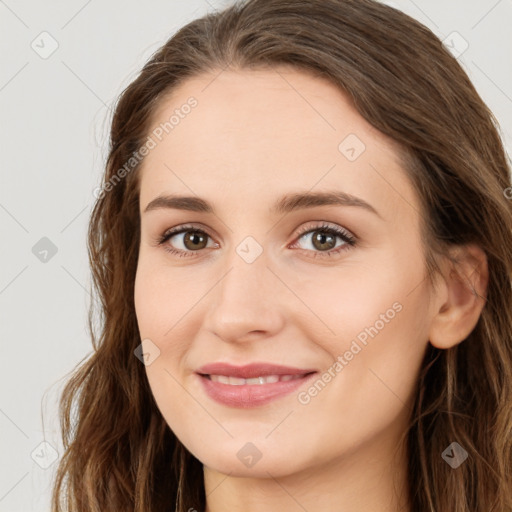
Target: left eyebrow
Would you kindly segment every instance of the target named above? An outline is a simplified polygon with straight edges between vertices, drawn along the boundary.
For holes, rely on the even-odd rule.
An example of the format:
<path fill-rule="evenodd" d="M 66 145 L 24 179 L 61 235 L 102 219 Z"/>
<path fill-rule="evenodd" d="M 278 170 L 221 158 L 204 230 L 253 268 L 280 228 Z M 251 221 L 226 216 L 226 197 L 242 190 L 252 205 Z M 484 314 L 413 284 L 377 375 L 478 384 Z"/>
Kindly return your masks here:
<path fill-rule="evenodd" d="M 308 192 L 304 193 L 300 192 L 288 194 L 278 199 L 271 208 L 271 213 L 282 214 L 297 210 L 311 208 L 319 206 L 345 206 L 358 207 L 366 210 L 376 215 L 382 219 L 381 215 L 372 205 L 360 198 L 341 191 L 331 191 L 329 192 Z M 145 208 L 144 213 L 153 210 L 163 208 L 175 209 L 205 213 L 215 213 L 213 206 L 207 201 L 199 197 L 193 196 L 161 195 L 152 200 Z"/>

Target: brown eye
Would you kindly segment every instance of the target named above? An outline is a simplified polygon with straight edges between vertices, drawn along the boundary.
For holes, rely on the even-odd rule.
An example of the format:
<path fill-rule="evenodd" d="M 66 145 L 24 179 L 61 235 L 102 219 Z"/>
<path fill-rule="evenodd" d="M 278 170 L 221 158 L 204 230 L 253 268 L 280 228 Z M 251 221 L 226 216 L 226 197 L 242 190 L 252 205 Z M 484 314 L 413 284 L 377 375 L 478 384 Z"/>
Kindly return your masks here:
<path fill-rule="evenodd" d="M 336 236 L 330 233 L 324 232 L 319 230 L 313 232 L 312 241 L 313 246 L 317 249 L 321 251 L 333 249 L 336 245 Z"/>
<path fill-rule="evenodd" d="M 305 239 L 310 246 L 301 247 L 312 253 L 313 257 L 328 257 L 346 250 L 356 245 L 356 240 L 354 236 L 343 228 L 331 226 L 324 224 L 320 226 L 307 227 L 301 231 L 297 240 L 293 246 L 299 245 L 299 241 Z"/>
<path fill-rule="evenodd" d="M 186 231 L 183 239 L 183 243 L 186 248 L 190 250 L 197 250 L 205 248 L 206 246 L 208 236 L 204 232 L 198 231 Z"/>
<path fill-rule="evenodd" d="M 159 241 L 159 244 L 162 245 L 167 252 L 181 256 L 192 256 L 194 252 L 199 252 L 203 249 L 207 248 L 208 239 L 212 238 L 207 233 L 202 230 L 192 227 L 185 226 L 166 232 Z M 171 243 L 171 238 L 174 241 Z"/>
<path fill-rule="evenodd" d="M 299 247 L 310 253 L 315 257 L 331 256 L 347 250 L 356 245 L 356 238 L 351 233 L 340 227 L 330 226 L 324 223 L 323 225 L 310 227 L 302 230 L 292 247 L 299 245 L 299 241 L 306 238 L 310 238 L 310 248 Z M 208 247 L 208 241 L 213 238 L 204 231 L 193 226 L 182 226 L 169 231 L 162 235 L 158 242 L 165 250 L 171 254 L 181 257 L 195 256 L 195 253 L 199 253 Z M 214 242 L 213 247 L 219 247 Z M 171 239 L 176 239 L 171 243 Z"/>

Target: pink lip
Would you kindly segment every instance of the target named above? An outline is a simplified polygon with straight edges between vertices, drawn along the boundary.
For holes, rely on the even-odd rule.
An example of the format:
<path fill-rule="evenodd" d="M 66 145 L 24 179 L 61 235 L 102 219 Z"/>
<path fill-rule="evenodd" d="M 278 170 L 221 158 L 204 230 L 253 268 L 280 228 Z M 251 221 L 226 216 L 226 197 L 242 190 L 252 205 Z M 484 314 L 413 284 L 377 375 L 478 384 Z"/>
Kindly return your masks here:
<path fill-rule="evenodd" d="M 311 378 L 317 372 L 313 369 L 302 369 L 264 363 L 256 363 L 243 366 L 235 366 L 225 363 L 212 363 L 199 368 L 197 373 L 208 396 L 219 403 L 232 407 L 247 408 L 263 405 L 291 393 Z M 250 384 L 236 385 L 225 384 L 210 380 L 208 376 L 213 374 L 242 378 L 254 378 L 259 376 L 278 375 L 304 375 L 303 377 L 287 381 L 279 381 L 275 383 L 248 385 Z"/>

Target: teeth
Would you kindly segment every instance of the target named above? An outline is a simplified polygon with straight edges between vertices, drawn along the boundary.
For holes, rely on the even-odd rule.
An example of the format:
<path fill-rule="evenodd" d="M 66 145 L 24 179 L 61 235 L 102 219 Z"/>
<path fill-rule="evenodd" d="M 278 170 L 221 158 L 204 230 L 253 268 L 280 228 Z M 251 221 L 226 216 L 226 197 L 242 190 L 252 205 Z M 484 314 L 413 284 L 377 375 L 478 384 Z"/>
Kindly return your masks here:
<path fill-rule="evenodd" d="M 255 378 L 251 378 L 247 379 L 235 377 L 219 375 L 209 375 L 209 377 L 212 381 L 232 385 L 257 385 L 273 383 L 280 381 L 284 382 L 285 381 L 295 380 L 296 379 L 301 378 L 305 375 L 278 375 L 260 376 Z"/>
<path fill-rule="evenodd" d="M 232 377 L 228 377 L 228 383 L 231 385 L 241 385 L 245 384 L 245 379 L 241 378 Z"/>

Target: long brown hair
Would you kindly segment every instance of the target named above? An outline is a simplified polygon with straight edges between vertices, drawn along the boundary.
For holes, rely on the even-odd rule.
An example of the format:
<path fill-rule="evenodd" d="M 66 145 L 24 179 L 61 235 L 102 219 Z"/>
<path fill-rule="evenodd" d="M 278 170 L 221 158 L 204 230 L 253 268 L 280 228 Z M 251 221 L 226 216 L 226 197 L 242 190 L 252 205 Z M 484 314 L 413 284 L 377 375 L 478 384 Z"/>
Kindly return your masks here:
<path fill-rule="evenodd" d="M 62 393 L 60 415 L 65 452 L 59 464 L 52 500 L 53 511 L 84 512 L 124 511 L 149 512 L 205 510 L 202 464 L 185 449 L 166 424 L 153 399 L 143 365 L 133 354 L 140 341 L 134 306 L 134 283 L 140 239 L 138 161 L 134 156 L 148 138 L 152 116 L 165 95 L 189 77 L 210 71 L 290 66 L 326 78 L 346 93 L 361 116 L 400 145 L 404 168 L 421 201 L 426 268 L 430 277 L 439 271 L 438 260 L 450 246 L 477 243 L 488 255 L 489 277 L 486 301 L 477 325 L 465 341 L 448 350 L 439 350 L 429 344 L 417 384 L 416 398 L 407 435 L 410 502 L 415 512 L 512 512 L 512 211 L 510 169 L 495 117 L 484 103 L 456 59 L 429 29 L 400 11 L 371 0 L 247 0 L 188 23 L 154 54 L 118 100 L 112 121 L 110 146 L 103 186 L 92 211 L 88 235 L 88 248 L 94 288 L 100 303 L 101 332 L 94 332 L 92 304 L 88 315 L 94 353 L 78 365 Z M 469 453 L 468 460 L 454 471 L 440 455 L 455 440 Z"/>

